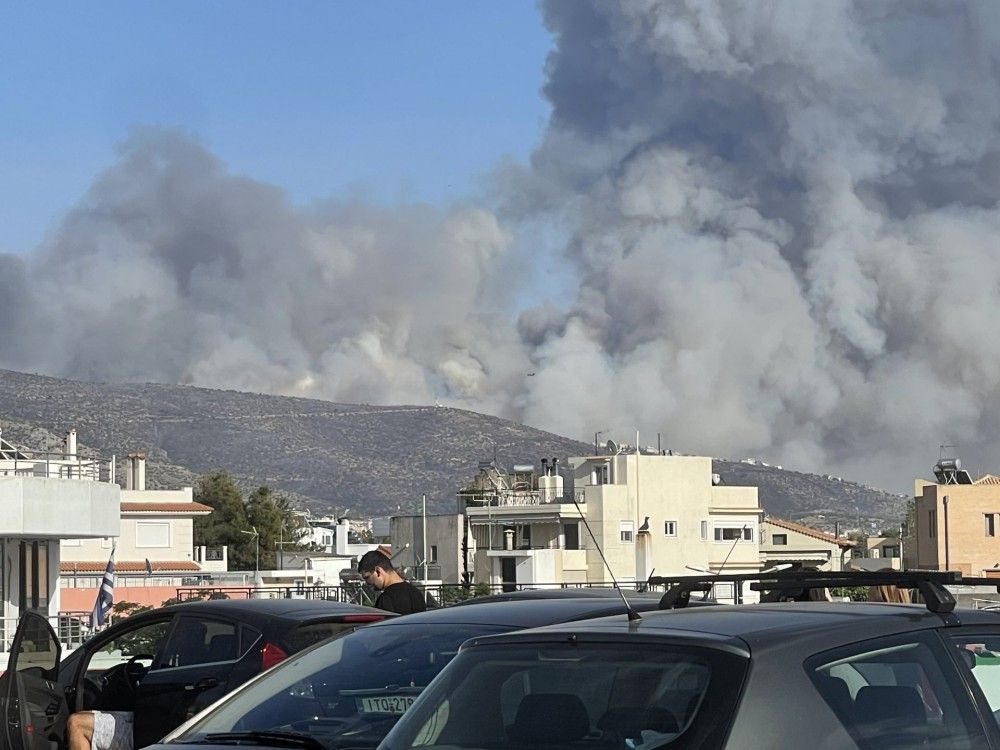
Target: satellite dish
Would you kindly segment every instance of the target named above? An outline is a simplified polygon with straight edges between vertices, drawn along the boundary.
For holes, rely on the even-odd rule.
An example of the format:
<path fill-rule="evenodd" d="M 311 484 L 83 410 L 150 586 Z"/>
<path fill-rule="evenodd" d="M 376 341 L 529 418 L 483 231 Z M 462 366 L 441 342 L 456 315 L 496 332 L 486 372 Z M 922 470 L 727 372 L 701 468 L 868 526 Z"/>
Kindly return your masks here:
<path fill-rule="evenodd" d="M 620 451 L 619 446 L 612 440 L 608 440 L 606 444 L 606 448 L 609 453 L 613 455 L 617 455 Z"/>

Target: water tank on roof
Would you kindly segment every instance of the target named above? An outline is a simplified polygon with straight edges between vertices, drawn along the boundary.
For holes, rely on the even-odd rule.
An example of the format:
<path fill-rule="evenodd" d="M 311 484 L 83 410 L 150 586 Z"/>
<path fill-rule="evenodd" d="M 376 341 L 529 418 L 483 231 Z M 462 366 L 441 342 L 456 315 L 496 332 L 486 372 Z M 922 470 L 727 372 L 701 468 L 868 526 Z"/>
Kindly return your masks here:
<path fill-rule="evenodd" d="M 534 473 L 534 465 L 530 464 L 515 464 L 513 467 L 513 473 L 521 474 L 530 473 Z"/>
<path fill-rule="evenodd" d="M 538 488 L 540 493 L 541 501 L 547 503 L 560 501 L 563 497 L 563 477 L 558 474 L 549 474 L 538 477 Z"/>

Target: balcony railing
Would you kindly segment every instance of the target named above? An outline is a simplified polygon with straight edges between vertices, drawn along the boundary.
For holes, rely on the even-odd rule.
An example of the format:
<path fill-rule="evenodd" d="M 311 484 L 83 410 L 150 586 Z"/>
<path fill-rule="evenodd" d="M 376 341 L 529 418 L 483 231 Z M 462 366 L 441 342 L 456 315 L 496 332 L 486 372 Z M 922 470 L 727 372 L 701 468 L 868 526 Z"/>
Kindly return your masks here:
<path fill-rule="evenodd" d="M 0 476 L 11 476 L 74 479 L 90 481 L 113 482 L 114 459 L 88 458 L 77 456 L 68 456 L 64 453 L 19 449 L 15 451 L 5 451 L 0 456 Z"/>

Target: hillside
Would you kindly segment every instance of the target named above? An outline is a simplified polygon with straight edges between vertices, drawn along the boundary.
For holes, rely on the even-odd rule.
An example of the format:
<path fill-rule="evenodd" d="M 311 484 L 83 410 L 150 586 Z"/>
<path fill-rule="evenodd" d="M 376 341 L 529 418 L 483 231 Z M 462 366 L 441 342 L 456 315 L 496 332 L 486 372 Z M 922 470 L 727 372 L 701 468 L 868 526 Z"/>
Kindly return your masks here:
<path fill-rule="evenodd" d="M 291 494 L 295 501 L 319 511 L 350 508 L 355 515 L 377 515 L 416 505 L 425 492 L 430 510 L 441 512 L 453 510 L 455 493 L 476 471 L 479 461 L 496 458 L 503 464 L 538 461 L 539 457 L 588 454 L 591 445 L 491 416 L 445 407 L 350 405 L 298 398 L 155 384 L 121 385 L 81 382 L 0 370 L 0 430 L 11 440 L 37 449 L 57 445 L 68 426 L 76 427 L 82 447 L 108 455 L 143 450 L 149 455 L 148 482 L 153 488 L 189 485 L 201 474 L 218 468 L 232 473 L 246 488 L 266 483 Z M 830 523 L 835 518 L 849 523 L 858 517 L 895 521 L 902 512 L 903 498 L 856 484 L 762 466 L 721 460 L 714 463 L 726 484 L 756 484 L 768 513 L 794 519 L 808 519 L 823 514 Z"/>

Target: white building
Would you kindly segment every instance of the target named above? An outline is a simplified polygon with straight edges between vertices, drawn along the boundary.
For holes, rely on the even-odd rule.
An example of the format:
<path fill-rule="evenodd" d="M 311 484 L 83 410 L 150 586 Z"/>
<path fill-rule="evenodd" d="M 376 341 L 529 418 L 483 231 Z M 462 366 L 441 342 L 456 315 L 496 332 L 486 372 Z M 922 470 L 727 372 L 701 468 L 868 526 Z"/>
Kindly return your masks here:
<path fill-rule="evenodd" d="M 652 575 L 684 575 L 700 571 L 737 573 L 760 571 L 759 527 L 763 514 L 755 487 L 723 487 L 712 472 L 711 458 L 632 453 L 569 458 L 575 495 L 564 492 L 564 482 L 556 461 L 542 461 L 541 473 L 532 465 L 517 466 L 507 473 L 486 461 L 470 487 L 460 493 L 467 539 L 465 559 L 474 581 L 503 586 L 554 584 L 605 584 L 644 581 Z M 435 524 L 442 527 L 441 541 L 431 528 L 429 546 L 453 547 L 449 525 Z M 393 549 L 414 540 L 393 537 Z M 452 574 L 442 566 L 441 577 L 448 581 Z"/>
<path fill-rule="evenodd" d="M 94 541 L 119 536 L 121 525 L 120 510 L 121 490 L 114 480 L 114 459 L 88 458 L 78 455 L 76 430 L 69 430 L 61 452 L 41 452 L 18 448 L 0 437 L 0 597 L 3 603 L 3 631 L 0 643 L 5 651 L 20 614 L 28 610 L 56 619 L 61 608 L 59 578 L 61 557 L 60 540 L 70 537 Z"/>

